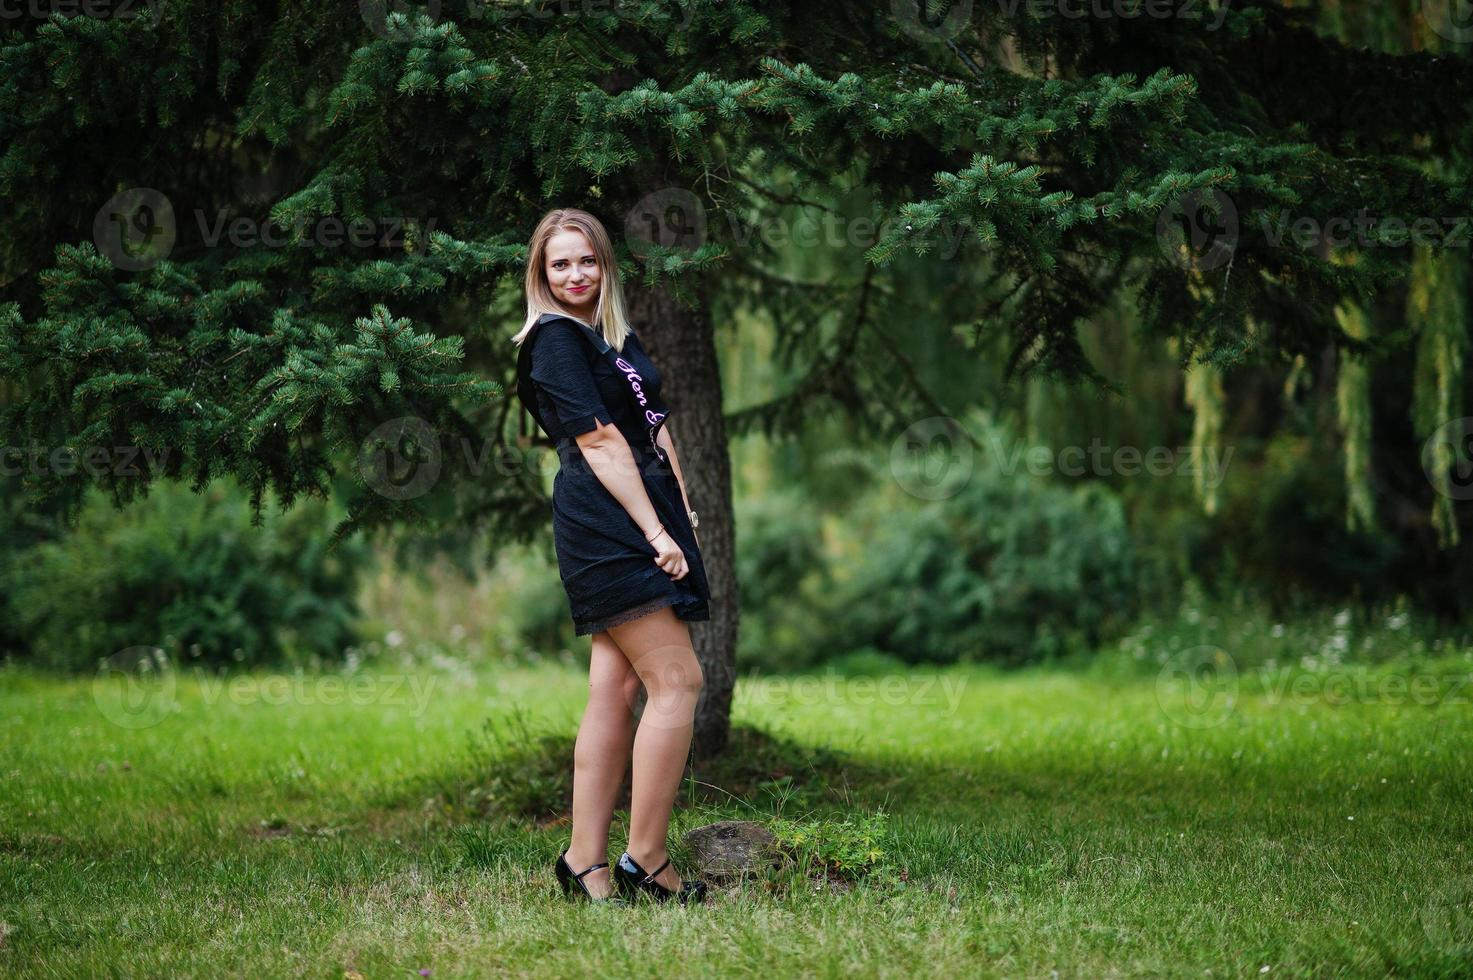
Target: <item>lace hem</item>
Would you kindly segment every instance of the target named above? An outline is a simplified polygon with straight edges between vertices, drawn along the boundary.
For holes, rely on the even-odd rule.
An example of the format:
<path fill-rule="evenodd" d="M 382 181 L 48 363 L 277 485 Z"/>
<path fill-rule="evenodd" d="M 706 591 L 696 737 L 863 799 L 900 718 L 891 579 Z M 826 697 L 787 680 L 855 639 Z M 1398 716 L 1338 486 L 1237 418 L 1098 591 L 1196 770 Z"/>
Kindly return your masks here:
<path fill-rule="evenodd" d="M 610 627 L 622 625 L 681 601 L 681 594 L 670 594 L 620 612 L 596 622 L 576 625 L 575 635 L 588 635 L 606 630 Z"/>

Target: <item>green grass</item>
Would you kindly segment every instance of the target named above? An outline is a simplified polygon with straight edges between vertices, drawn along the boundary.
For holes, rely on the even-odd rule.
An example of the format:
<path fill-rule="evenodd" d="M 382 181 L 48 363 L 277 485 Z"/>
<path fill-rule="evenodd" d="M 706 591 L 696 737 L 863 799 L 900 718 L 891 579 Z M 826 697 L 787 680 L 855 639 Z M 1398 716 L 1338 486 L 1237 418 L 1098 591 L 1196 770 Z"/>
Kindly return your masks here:
<path fill-rule="evenodd" d="M 1127 650 L 1083 669 L 1039 668 L 1009 674 L 978 667 L 742 681 L 733 752 L 693 773 L 676 816 L 676 832 L 720 818 L 765 819 L 809 841 L 810 866 L 868 851 L 847 875 L 767 876 L 719 891 L 707 907 L 616 909 L 569 904 L 554 895 L 550 863 L 564 842 L 568 755 L 586 681 L 575 665 L 467 668 L 443 659 L 405 671 L 383 661 L 346 674 L 276 678 L 279 688 L 203 685 L 197 675 L 175 674 L 172 692 L 129 715 L 120 678 L 63 680 L 12 668 L 0 676 L 0 972 L 26 976 L 163 975 L 366 976 L 576 975 L 871 976 L 1467 976 L 1473 973 L 1473 687 L 1468 653 L 1359 667 L 1240 668 L 1230 684 L 1209 678 L 1196 688 Z M 1426 676 L 1425 697 L 1387 683 L 1386 677 Z M 610 856 L 623 846 L 621 812 Z"/>

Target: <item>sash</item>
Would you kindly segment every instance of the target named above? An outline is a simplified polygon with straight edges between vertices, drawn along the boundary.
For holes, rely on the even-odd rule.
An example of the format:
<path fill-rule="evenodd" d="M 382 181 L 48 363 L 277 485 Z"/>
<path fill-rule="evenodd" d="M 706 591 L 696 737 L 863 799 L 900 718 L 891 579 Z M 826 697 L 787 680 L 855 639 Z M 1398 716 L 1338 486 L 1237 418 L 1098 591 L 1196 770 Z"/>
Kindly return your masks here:
<path fill-rule="evenodd" d="M 599 333 L 583 322 L 567 315 L 549 312 L 541 315 L 531 328 L 520 346 L 517 367 L 517 393 L 520 401 L 545 434 L 550 432 L 539 414 L 535 387 L 531 378 L 532 346 L 537 332 L 544 323 L 559 319 L 575 324 L 581 333 L 599 353 L 611 362 L 628 387 L 632 404 L 636 407 L 652 449 L 662 462 L 667 458 L 656 442 L 658 432 L 668 414 L 666 405 L 656 392 L 646 387 L 636 368 L 616 352 Z"/>

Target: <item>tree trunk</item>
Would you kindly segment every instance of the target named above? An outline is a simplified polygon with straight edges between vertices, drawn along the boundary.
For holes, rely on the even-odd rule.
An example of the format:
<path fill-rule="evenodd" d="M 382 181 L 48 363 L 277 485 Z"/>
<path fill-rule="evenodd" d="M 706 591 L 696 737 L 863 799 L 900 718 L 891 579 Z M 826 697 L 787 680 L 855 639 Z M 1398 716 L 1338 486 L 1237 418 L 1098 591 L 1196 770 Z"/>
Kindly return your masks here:
<path fill-rule="evenodd" d="M 739 608 L 735 564 L 731 471 L 722 407 L 723 397 L 710 312 L 704 301 L 694 311 L 681 307 L 666 289 L 629 288 L 627 298 L 630 318 L 662 376 L 662 392 L 670 413 L 669 428 L 677 450 L 691 507 L 698 512 L 700 549 L 712 595 L 710 621 L 690 623 L 693 646 L 705 679 L 694 721 L 693 756 L 698 759 L 711 758 L 726 747 L 735 677 L 735 656 Z"/>

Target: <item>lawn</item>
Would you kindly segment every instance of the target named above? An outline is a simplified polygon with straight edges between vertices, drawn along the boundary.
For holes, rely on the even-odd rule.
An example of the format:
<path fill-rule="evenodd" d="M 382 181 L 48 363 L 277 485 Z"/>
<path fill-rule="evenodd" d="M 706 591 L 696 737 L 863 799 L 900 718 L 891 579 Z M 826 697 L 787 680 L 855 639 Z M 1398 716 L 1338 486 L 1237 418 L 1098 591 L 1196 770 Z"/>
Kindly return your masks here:
<path fill-rule="evenodd" d="M 770 873 L 719 889 L 704 908 L 572 906 L 554 893 L 550 864 L 565 840 L 566 765 L 586 680 L 576 663 L 469 666 L 443 655 L 406 667 L 371 661 L 348 672 L 215 677 L 180 669 L 140 687 L 114 675 L 64 680 L 13 667 L 0 674 L 0 972 L 23 976 L 216 975 L 349 977 L 649 975 L 653 971 L 729 976 L 1289 977 L 1473 975 L 1473 684 L 1473 658 L 1454 653 L 1400 665 L 1256 668 L 1190 686 L 1189 674 L 1119 655 L 1082 668 L 1039 667 L 1009 672 L 978 666 L 743 680 L 738 688 L 733 749 L 720 763 L 696 768 L 676 815 L 676 833 L 718 819 L 761 819 L 812 839 L 797 873 Z M 622 847 L 620 813 L 610 856 Z"/>

